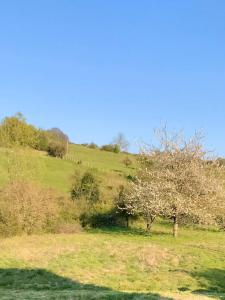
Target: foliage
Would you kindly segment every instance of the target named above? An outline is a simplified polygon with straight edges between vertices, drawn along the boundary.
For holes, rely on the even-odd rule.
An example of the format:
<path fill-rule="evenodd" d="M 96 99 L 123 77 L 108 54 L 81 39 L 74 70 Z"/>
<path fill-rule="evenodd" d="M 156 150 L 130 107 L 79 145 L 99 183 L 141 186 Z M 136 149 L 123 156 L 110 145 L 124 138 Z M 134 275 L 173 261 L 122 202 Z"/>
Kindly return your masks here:
<path fill-rule="evenodd" d="M 47 131 L 46 131 L 39 129 L 38 128 L 37 135 L 38 139 L 38 143 L 36 149 L 42 151 L 48 151 L 49 143 L 48 135 Z"/>
<path fill-rule="evenodd" d="M 119 190 L 117 195 L 115 198 L 115 203 L 117 210 L 117 214 L 118 216 L 126 221 L 126 227 L 129 227 L 129 223 L 130 219 L 136 219 L 138 216 L 134 210 L 129 208 L 127 204 L 127 195 L 128 191 L 122 184 L 119 188 Z"/>
<path fill-rule="evenodd" d="M 219 228 L 220 229 L 224 231 L 225 231 L 225 214 L 223 213 L 219 215 L 216 217 L 216 222 Z"/>
<path fill-rule="evenodd" d="M 9 146 L 13 145 L 28 146 L 32 148 L 36 148 L 38 144 L 38 141 L 37 130 L 34 126 L 27 124 L 25 119 L 22 114 L 18 113 L 16 115 L 11 117 L 7 117 L 2 121 L 0 129 L 0 144 L 3 146 Z"/>
<path fill-rule="evenodd" d="M 75 177 L 75 182 L 71 190 L 71 195 L 72 199 L 76 199 L 85 198 L 89 204 L 93 204 L 99 201 L 100 193 L 99 189 L 99 185 L 93 174 L 90 172 L 85 172 L 83 176 L 80 178 Z"/>
<path fill-rule="evenodd" d="M 101 150 L 110 152 L 119 153 L 121 152 L 120 146 L 117 144 L 106 144 L 108 145 L 103 145 L 101 148 Z"/>
<path fill-rule="evenodd" d="M 65 156 L 68 150 L 68 146 L 69 140 L 66 134 L 63 133 L 60 129 L 56 128 L 52 128 L 52 129 L 47 131 L 48 135 L 49 144 L 48 147 L 48 154 L 51 156 L 62 158 Z"/>
<path fill-rule="evenodd" d="M 25 119 L 21 113 L 18 113 L 14 116 L 10 117 L 6 117 L 2 122 L 0 128 L 0 146 L 5 147 L 16 146 L 29 147 L 35 149 L 44 151 L 48 151 L 49 155 L 62 158 L 67 152 L 69 140 L 66 134 L 63 133 L 60 129 L 56 128 L 46 131 L 36 128 L 32 125 L 28 124 Z"/>
<path fill-rule="evenodd" d="M 123 133 L 119 133 L 117 137 L 115 138 L 113 143 L 114 145 L 118 145 L 119 149 L 124 152 L 127 152 L 129 147 L 129 143 L 126 139 Z"/>
<path fill-rule="evenodd" d="M 47 131 L 47 132 L 49 136 L 50 140 L 52 138 L 54 140 L 60 141 L 66 143 L 70 140 L 69 139 L 67 135 L 61 130 L 58 128 L 53 128 Z"/>
<path fill-rule="evenodd" d="M 88 144 L 87 147 L 91 149 L 98 149 L 98 145 L 92 142 L 93 143 Z"/>
<path fill-rule="evenodd" d="M 52 230 L 58 221 L 59 213 L 59 208 L 54 195 L 48 190 L 44 189 L 37 185 L 30 182 L 17 181 L 11 183 L 1 190 L 0 197 L 0 233 L 4 235 L 11 235 L 25 233 L 29 234 Z"/>
<path fill-rule="evenodd" d="M 62 158 L 64 157 L 67 151 L 67 148 L 66 144 L 62 143 L 61 143 L 58 141 L 51 140 L 49 143 L 48 148 L 48 153 L 50 156 Z"/>
<path fill-rule="evenodd" d="M 197 218 L 199 222 L 206 223 L 214 222 L 216 210 L 220 209 L 224 211 L 224 203 L 223 198 L 224 192 L 222 174 L 223 176 L 223 168 L 215 161 L 211 160 L 209 164 L 205 158 L 205 152 L 202 147 L 200 136 L 195 135 L 191 140 L 187 141 L 180 135 L 169 136 L 167 132 L 164 130 L 160 132 L 160 148 L 155 147 L 145 150 L 140 157 L 140 169 L 136 182 L 130 184 L 130 190 L 127 196 L 126 208 L 140 214 L 150 223 L 155 219 L 155 217 L 160 215 L 174 220 L 174 235 L 177 235 L 178 225 L 183 218 Z"/>

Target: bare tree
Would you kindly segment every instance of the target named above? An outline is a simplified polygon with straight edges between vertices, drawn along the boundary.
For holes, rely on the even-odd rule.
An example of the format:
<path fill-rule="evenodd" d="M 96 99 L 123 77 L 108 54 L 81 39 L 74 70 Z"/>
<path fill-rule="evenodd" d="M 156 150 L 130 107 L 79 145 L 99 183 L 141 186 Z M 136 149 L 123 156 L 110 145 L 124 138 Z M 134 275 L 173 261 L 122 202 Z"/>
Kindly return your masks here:
<path fill-rule="evenodd" d="M 115 144 L 119 146 L 122 152 L 123 151 L 128 151 L 129 145 L 129 143 L 125 137 L 123 133 L 119 133 L 117 137 L 114 139 L 113 144 Z"/>
<path fill-rule="evenodd" d="M 155 217 L 160 215 L 172 219 L 174 224 L 173 229 L 173 233 L 176 238 L 178 231 L 178 226 L 182 219 L 186 217 L 196 219 L 200 222 L 209 223 L 215 219 L 215 212 L 219 209 L 224 210 L 224 202 L 223 197 L 224 193 L 223 182 L 223 167 L 215 160 L 207 160 L 206 155 L 201 142 L 201 137 L 198 133 L 191 139 L 187 141 L 180 135 L 169 135 L 165 129 L 158 131 L 159 143 L 159 147 L 148 147 L 141 152 L 140 159 L 140 169 L 137 177 L 137 181 L 131 184 L 131 191 L 127 196 L 127 207 L 132 208 L 142 214 L 147 221 L 152 221 Z"/>

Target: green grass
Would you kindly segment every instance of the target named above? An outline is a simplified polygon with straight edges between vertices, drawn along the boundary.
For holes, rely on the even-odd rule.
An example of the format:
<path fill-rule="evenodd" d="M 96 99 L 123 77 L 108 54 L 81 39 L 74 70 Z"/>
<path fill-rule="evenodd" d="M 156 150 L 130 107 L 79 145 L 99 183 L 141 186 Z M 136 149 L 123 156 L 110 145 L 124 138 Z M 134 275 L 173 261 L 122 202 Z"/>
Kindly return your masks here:
<path fill-rule="evenodd" d="M 17 158 L 22 156 L 26 161 L 28 171 L 29 170 L 33 170 L 33 177 L 34 179 L 47 187 L 53 188 L 64 193 L 68 193 L 71 187 L 72 181 L 72 176 L 76 170 L 77 171 L 83 172 L 88 169 L 93 169 L 99 179 L 103 188 L 107 190 L 115 188 L 123 182 L 126 176 L 135 172 L 136 162 L 134 155 L 128 155 L 132 160 L 134 164 L 130 167 L 126 167 L 123 162 L 124 158 L 128 156 L 122 153 L 118 154 L 92 149 L 77 145 L 70 145 L 69 150 L 69 157 L 73 157 L 73 161 L 69 160 L 53 158 L 46 155 L 46 153 L 27 149 L 24 154 L 21 149 L 9 149 L 0 148 L 0 184 L 3 185 L 8 181 L 8 166 L 7 162 L 8 158 L 8 151 L 13 152 Z M 83 162 L 80 164 L 76 163 L 79 161 Z"/>
<path fill-rule="evenodd" d="M 133 174 L 136 166 L 136 160 L 134 155 L 127 154 L 121 153 L 117 154 L 112 152 L 102 151 L 98 149 L 91 149 L 84 147 L 80 145 L 71 144 L 69 148 L 69 155 L 71 155 L 76 161 L 80 161 L 86 166 L 99 169 L 101 171 L 110 171 L 118 173 L 127 174 Z M 126 167 L 123 162 L 123 160 L 127 157 L 131 158 L 132 164 L 130 167 Z"/>
<path fill-rule="evenodd" d="M 225 236 L 224 232 L 209 231 L 189 228 L 181 228 L 179 238 L 174 239 L 171 234 L 171 224 L 165 223 L 157 223 L 153 228 L 153 234 L 148 236 L 145 231 L 134 229 L 126 230 L 121 228 L 94 230 L 71 235 L 67 234 L 13 237 L 13 238 L 0 239 L 0 299 L 32 299 L 134 299 L 138 300 L 149 299 L 225 299 Z M 135 157 L 129 154 L 134 163 L 129 169 L 122 163 L 127 154 L 118 154 L 90 149 L 77 145 L 70 145 L 69 154 L 71 160 L 63 160 L 49 157 L 43 152 L 28 150 L 24 152 L 14 149 L 14 157 L 24 159 L 25 174 L 44 185 L 55 189 L 64 194 L 69 192 L 72 181 L 72 176 L 75 171 L 83 172 L 89 168 L 93 169 L 100 183 L 105 199 L 112 199 L 117 187 L 123 182 L 128 174 L 134 174 L 136 166 Z M 7 149 L 0 149 L 0 184 L 4 185 L 9 179 Z"/>
<path fill-rule="evenodd" d="M 49 235 L 16 237 L 0 240 L 0 299 L 132 299 L 225 299 L 225 234 L 220 232 L 186 229 L 181 229 L 180 237 L 175 240 L 170 233 L 170 226 L 163 224 L 155 224 L 152 235 L 148 235 L 144 231 L 119 229 L 93 230 L 72 235 Z"/>

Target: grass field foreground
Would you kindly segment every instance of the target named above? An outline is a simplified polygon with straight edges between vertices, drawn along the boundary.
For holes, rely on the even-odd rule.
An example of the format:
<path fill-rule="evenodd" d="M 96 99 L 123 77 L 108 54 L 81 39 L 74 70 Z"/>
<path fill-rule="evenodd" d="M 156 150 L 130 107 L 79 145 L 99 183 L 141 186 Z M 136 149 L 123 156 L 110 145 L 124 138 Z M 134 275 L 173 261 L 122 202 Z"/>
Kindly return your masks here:
<path fill-rule="evenodd" d="M 1 299 L 61 299 L 211 299 L 225 299 L 225 233 L 188 229 L 182 229 L 179 238 L 175 241 L 171 235 L 169 226 L 160 224 L 154 226 L 154 231 L 151 236 L 142 231 L 117 229 L 111 230 L 94 230 L 71 235 L 64 234 L 56 235 L 25 236 L 2 239 L 0 251 L 0 291 Z"/>

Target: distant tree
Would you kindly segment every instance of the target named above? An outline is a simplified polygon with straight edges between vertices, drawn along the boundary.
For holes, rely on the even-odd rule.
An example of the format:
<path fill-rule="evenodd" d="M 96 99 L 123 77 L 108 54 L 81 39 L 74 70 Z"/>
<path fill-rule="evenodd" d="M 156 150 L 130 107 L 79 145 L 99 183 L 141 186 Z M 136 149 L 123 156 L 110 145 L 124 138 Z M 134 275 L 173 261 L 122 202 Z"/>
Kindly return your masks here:
<path fill-rule="evenodd" d="M 61 129 L 57 128 L 53 128 L 49 130 L 48 129 L 48 133 L 54 137 L 56 139 L 60 141 L 64 141 L 65 143 L 69 141 L 69 138 L 68 137 Z"/>
<path fill-rule="evenodd" d="M 68 136 L 59 129 L 57 128 L 53 128 L 47 131 L 48 137 L 48 151 L 49 155 L 56 157 L 62 158 L 67 154 L 68 150 L 69 139 Z"/>
<path fill-rule="evenodd" d="M 126 152 L 127 152 L 129 147 L 129 143 L 126 139 L 123 133 L 119 133 L 117 137 L 114 139 L 113 143 L 114 145 L 118 145 L 121 151 Z"/>
<path fill-rule="evenodd" d="M 27 124 L 25 119 L 21 113 L 18 113 L 11 117 L 6 117 L 2 122 L 0 128 L 0 144 L 3 146 L 17 145 L 24 146 L 28 146 L 34 148 L 36 148 L 38 141 L 37 130 L 34 126 Z"/>
<path fill-rule="evenodd" d="M 160 146 L 144 150 L 140 157 L 140 169 L 136 181 L 130 183 L 130 191 L 127 195 L 126 208 L 139 213 L 143 215 L 147 222 L 153 221 L 156 216 L 163 216 L 172 219 L 174 224 L 173 229 L 173 233 L 176 238 L 178 231 L 178 226 L 181 222 L 183 218 L 197 219 L 203 223 L 213 222 L 219 209 L 224 212 L 224 203 L 223 170 L 216 160 L 212 160 L 208 163 L 205 156 L 206 155 L 201 143 L 201 137 L 197 135 L 187 142 L 182 136 L 178 135 L 170 136 L 165 128 L 159 132 Z"/>
<path fill-rule="evenodd" d="M 93 149 L 98 149 L 98 145 L 92 142 L 93 143 L 88 144 L 88 148 Z"/>
<path fill-rule="evenodd" d="M 101 150 L 110 152 L 119 153 L 120 153 L 121 150 L 120 149 L 119 145 L 115 144 L 106 144 L 108 145 L 103 145 L 101 148 Z"/>

